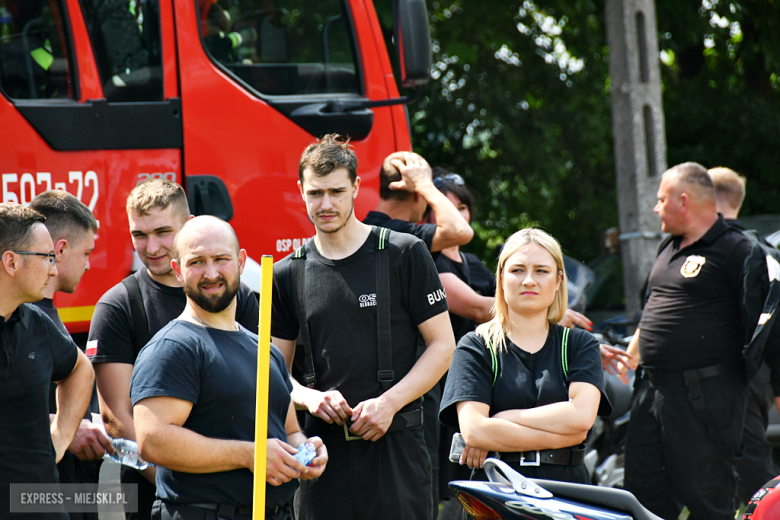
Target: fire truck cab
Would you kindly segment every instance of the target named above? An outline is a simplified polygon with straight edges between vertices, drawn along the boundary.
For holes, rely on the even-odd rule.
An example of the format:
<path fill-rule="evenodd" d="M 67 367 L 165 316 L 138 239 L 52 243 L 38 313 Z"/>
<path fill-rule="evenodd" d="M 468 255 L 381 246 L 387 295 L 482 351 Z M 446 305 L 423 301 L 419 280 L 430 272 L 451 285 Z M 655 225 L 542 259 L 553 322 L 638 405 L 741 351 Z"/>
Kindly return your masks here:
<path fill-rule="evenodd" d="M 149 178 L 169 179 L 185 186 L 193 214 L 214 214 L 229 221 L 252 259 L 270 253 L 278 260 L 292 251 L 314 233 L 296 185 L 298 159 L 303 149 L 321 134 L 336 132 L 350 136 L 359 159 L 362 192 L 355 209 L 360 219 L 377 203 L 380 162 L 392 151 L 411 149 L 408 117 L 398 91 L 378 19 L 371 0 L 0 0 L 0 170 L 3 202 L 29 204 L 36 194 L 49 189 L 66 189 L 90 207 L 100 224 L 91 266 L 74 294 L 58 293 L 54 301 L 71 333 L 87 332 L 95 304 L 102 294 L 132 271 L 134 259 L 125 210 L 126 197 L 133 187 Z M 430 76 L 430 48 L 424 0 L 397 0 L 394 9 L 396 43 L 404 86 L 423 86 Z M 243 279 L 259 290 L 258 273 L 250 268 Z"/>

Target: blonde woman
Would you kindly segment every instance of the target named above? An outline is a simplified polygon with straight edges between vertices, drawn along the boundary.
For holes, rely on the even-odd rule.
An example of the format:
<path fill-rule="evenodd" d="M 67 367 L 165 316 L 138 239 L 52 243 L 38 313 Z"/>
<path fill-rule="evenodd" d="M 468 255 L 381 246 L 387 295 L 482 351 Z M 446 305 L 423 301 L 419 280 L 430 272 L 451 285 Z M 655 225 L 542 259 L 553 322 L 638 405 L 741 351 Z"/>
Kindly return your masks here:
<path fill-rule="evenodd" d="M 581 445 L 599 413 L 608 414 L 612 409 L 603 393 L 604 380 L 598 341 L 585 330 L 572 330 L 556 325 L 566 310 L 567 292 L 561 247 L 553 237 L 538 229 L 525 229 L 516 233 L 507 241 L 498 261 L 495 317 L 461 339 L 452 360 L 441 404 L 440 419 L 444 424 L 460 428 L 467 446 L 459 462 L 473 468 L 472 480 L 486 480 L 481 468 L 486 456 L 497 456 L 526 476 L 572 482 L 587 483 L 591 480 L 583 463 L 584 449 Z"/>

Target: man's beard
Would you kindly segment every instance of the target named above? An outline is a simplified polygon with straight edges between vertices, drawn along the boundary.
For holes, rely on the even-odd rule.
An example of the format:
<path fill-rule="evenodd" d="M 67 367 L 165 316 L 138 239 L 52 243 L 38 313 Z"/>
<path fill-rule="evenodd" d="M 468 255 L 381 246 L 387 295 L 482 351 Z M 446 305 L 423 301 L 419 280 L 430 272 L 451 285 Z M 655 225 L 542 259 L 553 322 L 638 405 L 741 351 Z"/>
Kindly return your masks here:
<path fill-rule="evenodd" d="M 225 310 L 231 304 L 239 289 L 240 283 L 240 279 L 237 275 L 234 280 L 235 283 L 231 283 L 223 277 L 207 282 L 202 282 L 194 287 L 185 281 L 183 288 L 186 295 L 188 297 L 203 310 L 210 313 L 219 313 Z M 223 293 L 212 295 L 208 295 L 202 292 L 201 285 L 210 285 L 221 282 L 225 283 Z"/>
<path fill-rule="evenodd" d="M 354 201 L 351 205 L 347 218 L 343 221 L 341 225 L 334 229 L 326 229 L 316 228 L 324 233 L 331 234 L 335 233 L 339 231 L 346 226 L 354 211 Z"/>

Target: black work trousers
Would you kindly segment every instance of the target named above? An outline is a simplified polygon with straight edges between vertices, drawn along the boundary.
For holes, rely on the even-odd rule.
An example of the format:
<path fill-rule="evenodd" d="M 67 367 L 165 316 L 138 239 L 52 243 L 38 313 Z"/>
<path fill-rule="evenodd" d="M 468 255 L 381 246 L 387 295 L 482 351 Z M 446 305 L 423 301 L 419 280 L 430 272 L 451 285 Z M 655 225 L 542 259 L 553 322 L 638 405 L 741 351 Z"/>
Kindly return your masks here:
<path fill-rule="evenodd" d="M 156 500 L 152 509 L 152 518 L 155 520 L 252 520 L 251 512 L 245 513 L 235 509 L 231 514 L 223 512 L 221 514 L 218 509 L 213 509 L 181 504 L 175 504 L 168 502 Z M 265 520 L 292 520 L 294 517 L 292 513 L 290 504 L 289 503 L 282 506 L 266 509 Z"/>
<path fill-rule="evenodd" d="M 439 454 L 440 430 L 442 426 L 438 419 L 438 415 L 443 387 L 441 382 L 437 384 L 423 396 L 422 409 L 423 407 L 424 420 L 423 424 L 425 441 L 431 464 L 432 492 L 432 513 L 434 520 L 438 515 L 438 507 L 440 499 L 438 486 L 440 465 Z"/>
<path fill-rule="evenodd" d="M 57 465 L 59 476 L 59 482 L 65 484 L 76 484 L 80 483 L 89 484 L 97 484 L 98 482 L 100 469 L 103 459 L 89 460 L 81 460 L 69 451 L 66 451 L 62 459 Z M 70 520 L 98 520 L 98 512 L 70 512 Z"/>
<path fill-rule="evenodd" d="M 690 511 L 689 520 L 734 520 L 735 508 L 736 481 L 733 468 L 740 450 L 747 397 L 747 387 L 744 374 L 736 371 L 698 381 L 702 398 L 698 400 L 685 384 L 654 384 L 646 373 L 637 379 L 632 405 L 626 443 L 625 462 L 625 488 L 634 494 L 644 506 L 657 515 L 668 520 L 676 520 L 685 505 Z"/>
<path fill-rule="evenodd" d="M 299 520 L 327 520 L 331 519 L 348 520 L 431 520 L 432 510 L 432 488 L 431 465 L 424 438 L 423 426 L 419 425 L 396 432 L 388 433 L 375 442 L 359 440 L 346 441 L 343 426 L 328 424 L 319 419 L 307 414 L 304 430 L 307 436 L 320 436 L 328 449 L 329 459 L 325 472 L 318 479 L 301 482 L 295 498 L 295 517 Z"/>
<path fill-rule="evenodd" d="M 768 414 L 770 407 L 774 406 L 769 385 L 770 373 L 769 368 L 765 364 L 749 384 L 749 395 L 742 442 L 742 453 L 736 464 L 737 480 L 737 497 L 743 504 L 747 504 L 753 495 L 757 491 L 765 484 L 776 477 L 780 472 L 772 459 L 772 445 L 766 440 L 766 431 L 768 424 Z"/>

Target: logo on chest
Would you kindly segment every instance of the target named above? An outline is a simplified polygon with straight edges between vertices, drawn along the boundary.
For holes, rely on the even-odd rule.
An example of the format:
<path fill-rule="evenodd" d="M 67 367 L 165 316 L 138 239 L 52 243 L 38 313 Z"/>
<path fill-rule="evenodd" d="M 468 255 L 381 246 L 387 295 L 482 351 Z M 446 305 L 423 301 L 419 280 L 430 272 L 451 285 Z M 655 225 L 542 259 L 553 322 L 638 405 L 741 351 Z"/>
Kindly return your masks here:
<path fill-rule="evenodd" d="M 366 307 L 377 306 L 376 294 L 375 293 L 371 294 L 364 294 L 359 297 L 359 304 L 361 308 Z"/>
<path fill-rule="evenodd" d="M 680 271 L 683 277 L 690 278 L 696 277 L 700 272 L 703 266 L 706 262 L 706 257 L 696 255 L 692 255 L 687 258 Z"/>

